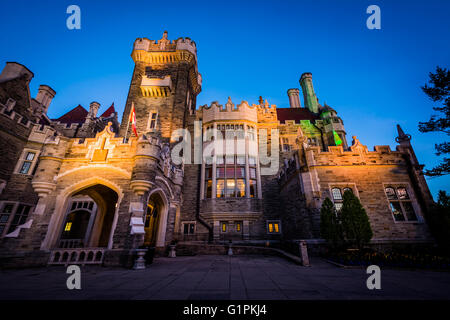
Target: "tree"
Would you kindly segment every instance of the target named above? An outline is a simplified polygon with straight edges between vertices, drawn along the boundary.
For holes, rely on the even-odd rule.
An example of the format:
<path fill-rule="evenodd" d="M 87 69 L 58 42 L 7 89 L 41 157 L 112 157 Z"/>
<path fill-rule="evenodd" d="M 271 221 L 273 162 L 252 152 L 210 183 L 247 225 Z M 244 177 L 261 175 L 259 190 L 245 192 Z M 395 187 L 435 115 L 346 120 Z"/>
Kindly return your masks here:
<path fill-rule="evenodd" d="M 340 216 L 342 223 L 343 230 L 347 241 L 351 243 L 356 245 L 359 249 L 363 248 L 365 244 L 369 243 L 373 235 L 368 216 L 365 210 L 359 200 L 351 191 L 348 190 L 344 192 L 343 199 L 343 204 L 342 208 L 340 212 Z"/>
<path fill-rule="evenodd" d="M 442 102 L 442 106 L 433 107 L 433 110 L 443 114 L 442 116 L 432 115 L 429 121 L 425 122 L 419 122 L 419 131 L 423 133 L 430 132 L 440 132 L 445 133 L 448 137 L 450 134 L 450 70 L 436 66 L 436 73 L 429 73 L 429 85 L 425 84 L 422 89 L 427 96 L 434 102 Z M 425 170 L 424 174 L 430 176 L 442 176 L 450 173 L 450 158 L 444 157 L 443 162 L 430 170 Z M 438 156 L 444 155 L 450 153 L 450 141 L 435 144 L 436 154 Z"/>
<path fill-rule="evenodd" d="M 337 217 L 335 208 L 333 202 L 327 197 L 324 201 L 321 208 L 321 214 L 320 229 L 321 237 L 326 240 L 333 249 L 337 249 L 343 242 L 343 238 L 342 227 Z"/>
<path fill-rule="evenodd" d="M 437 203 L 431 211 L 427 216 L 428 217 L 427 221 L 430 228 L 430 230 L 436 239 L 438 244 L 440 248 L 447 252 L 447 254 L 450 254 L 450 195 L 447 195 L 445 191 L 441 190 L 440 189 Z"/>

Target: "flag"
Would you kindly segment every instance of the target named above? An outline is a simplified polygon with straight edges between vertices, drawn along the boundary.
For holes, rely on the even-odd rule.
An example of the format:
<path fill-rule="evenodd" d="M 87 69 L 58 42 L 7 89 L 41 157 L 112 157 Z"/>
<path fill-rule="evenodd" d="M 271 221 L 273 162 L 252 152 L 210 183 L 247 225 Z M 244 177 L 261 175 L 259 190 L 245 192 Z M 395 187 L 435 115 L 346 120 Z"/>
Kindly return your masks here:
<path fill-rule="evenodd" d="M 136 137 L 138 137 L 136 125 L 136 115 L 134 106 L 134 102 L 132 102 L 132 106 L 129 119 L 129 123 L 130 121 L 132 125 L 132 129 Z"/>
<path fill-rule="evenodd" d="M 342 140 L 341 139 L 337 133 L 337 132 L 333 130 L 334 141 L 337 147 L 338 146 L 342 144 Z"/>

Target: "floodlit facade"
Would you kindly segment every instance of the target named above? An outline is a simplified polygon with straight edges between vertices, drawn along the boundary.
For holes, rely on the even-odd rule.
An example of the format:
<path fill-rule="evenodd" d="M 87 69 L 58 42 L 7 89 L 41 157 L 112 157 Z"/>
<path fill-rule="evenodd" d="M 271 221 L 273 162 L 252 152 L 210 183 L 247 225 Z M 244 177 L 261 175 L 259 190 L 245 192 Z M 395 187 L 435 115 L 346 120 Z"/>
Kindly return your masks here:
<path fill-rule="evenodd" d="M 303 73 L 300 79 L 303 107 L 298 87 L 286 91 L 291 108 L 278 108 L 260 97 L 256 103 L 235 103 L 230 99 L 223 105 L 217 102 L 197 107 L 196 99 L 202 88 L 202 78 L 198 70 L 196 43 L 188 38 L 169 40 L 166 31 L 160 40 L 136 39 L 131 55 L 135 63 L 121 124 L 113 104 L 99 116 L 100 104 L 93 101 L 87 110 L 80 105 L 55 120 L 47 117 L 47 111 L 56 92 L 48 85 L 41 85 L 35 98 L 31 97 L 29 87 L 33 73 L 20 63 L 8 62 L 0 75 L 0 143 L 1 149 L 0 184 L 0 260 L 3 265 L 15 266 L 77 263 L 115 265 L 131 265 L 135 248 L 155 247 L 157 254 L 166 254 L 168 246 L 175 240 L 179 243 L 240 243 L 255 244 L 285 240 L 307 239 L 311 245 L 320 244 L 320 207 L 326 196 L 333 200 L 338 211 L 342 205 L 342 194 L 347 188 L 359 197 L 368 214 L 374 234 L 373 244 L 384 245 L 396 243 L 421 244 L 433 242 L 424 218 L 433 201 L 410 141 L 411 137 L 398 128 L 397 150 L 390 150 L 389 146 L 376 146 L 372 152 L 355 137 L 348 144 L 343 121 L 332 107 L 320 104 L 314 90 L 311 73 Z M 129 121 L 133 109 L 135 113 L 137 138 Z"/>

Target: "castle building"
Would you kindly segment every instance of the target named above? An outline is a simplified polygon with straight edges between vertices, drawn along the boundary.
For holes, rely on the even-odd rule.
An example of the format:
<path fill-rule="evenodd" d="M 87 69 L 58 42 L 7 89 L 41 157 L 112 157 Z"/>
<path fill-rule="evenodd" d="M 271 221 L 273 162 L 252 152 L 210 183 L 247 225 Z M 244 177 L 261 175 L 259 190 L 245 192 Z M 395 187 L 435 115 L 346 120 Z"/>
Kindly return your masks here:
<path fill-rule="evenodd" d="M 0 171 L 0 260 L 3 265 L 21 266 L 76 263 L 114 265 L 129 265 L 136 248 L 155 247 L 158 254 L 164 254 L 170 243 L 219 243 L 228 242 L 254 244 L 274 241 L 307 239 L 311 244 L 320 243 L 320 207 L 326 196 L 333 200 L 337 210 L 341 209 L 343 192 L 348 189 L 358 196 L 367 211 L 374 234 L 373 243 L 381 245 L 396 243 L 419 244 L 433 242 L 424 218 L 433 200 L 410 142 L 411 138 L 398 127 L 397 147 L 395 151 L 386 146 L 376 146 L 372 152 L 355 137 L 349 146 L 343 121 L 332 107 L 320 104 L 314 90 L 311 73 L 301 74 L 300 85 L 303 95 L 303 107 L 298 87 L 287 90 L 290 108 L 278 108 L 260 97 L 256 104 L 234 104 L 230 97 L 224 106 L 217 102 L 197 107 L 196 99 L 202 88 L 202 78 L 198 70 L 196 44 L 189 37 L 170 41 L 165 31 L 161 40 L 136 39 L 131 55 L 135 65 L 121 124 L 113 104 L 99 116 L 100 104 L 92 101 L 88 110 L 79 105 L 57 119 L 49 119 L 47 111 L 56 92 L 48 85 L 41 85 L 36 98 L 31 98 L 29 86 L 33 73 L 20 63 L 8 62 L 0 75 L 0 144 L 2 149 Z M 135 116 L 137 137 L 130 121 Z"/>

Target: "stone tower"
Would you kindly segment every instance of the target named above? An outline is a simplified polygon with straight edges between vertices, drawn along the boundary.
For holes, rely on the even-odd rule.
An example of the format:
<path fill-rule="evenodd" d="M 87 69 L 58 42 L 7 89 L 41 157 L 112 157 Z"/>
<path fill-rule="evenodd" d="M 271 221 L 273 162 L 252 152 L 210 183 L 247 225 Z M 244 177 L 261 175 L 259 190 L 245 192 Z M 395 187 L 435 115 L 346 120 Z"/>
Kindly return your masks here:
<path fill-rule="evenodd" d="M 160 133 L 164 141 L 169 141 L 172 131 L 186 127 L 186 117 L 194 112 L 196 103 L 196 97 L 201 90 L 202 78 L 198 71 L 196 43 L 189 38 L 180 38 L 170 41 L 165 30 L 162 39 L 157 41 L 141 38 L 136 39 L 131 56 L 135 62 L 135 66 L 120 129 L 120 135 L 125 137 L 132 105 L 134 103 L 136 114 L 137 131 L 139 135 L 149 132 Z M 132 134 L 130 125 L 127 135 Z"/>
<path fill-rule="evenodd" d="M 303 73 L 301 76 L 300 81 L 300 85 L 301 85 L 304 97 L 304 101 L 305 107 L 309 109 L 310 111 L 314 113 L 318 113 L 319 112 L 319 108 L 317 98 L 315 94 L 312 82 L 312 74 L 310 73 Z"/>

